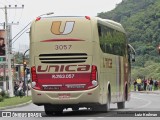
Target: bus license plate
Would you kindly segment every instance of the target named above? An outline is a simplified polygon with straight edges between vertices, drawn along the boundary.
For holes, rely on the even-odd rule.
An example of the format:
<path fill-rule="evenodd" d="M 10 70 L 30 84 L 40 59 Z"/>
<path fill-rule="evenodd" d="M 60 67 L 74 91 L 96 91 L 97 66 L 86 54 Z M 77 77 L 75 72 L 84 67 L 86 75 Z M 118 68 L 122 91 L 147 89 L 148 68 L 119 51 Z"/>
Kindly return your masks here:
<path fill-rule="evenodd" d="M 71 95 L 69 94 L 63 93 L 65 94 L 58 94 L 59 99 L 69 99 Z"/>
<path fill-rule="evenodd" d="M 46 86 L 42 88 L 45 90 L 59 90 L 61 88 L 58 86 Z"/>

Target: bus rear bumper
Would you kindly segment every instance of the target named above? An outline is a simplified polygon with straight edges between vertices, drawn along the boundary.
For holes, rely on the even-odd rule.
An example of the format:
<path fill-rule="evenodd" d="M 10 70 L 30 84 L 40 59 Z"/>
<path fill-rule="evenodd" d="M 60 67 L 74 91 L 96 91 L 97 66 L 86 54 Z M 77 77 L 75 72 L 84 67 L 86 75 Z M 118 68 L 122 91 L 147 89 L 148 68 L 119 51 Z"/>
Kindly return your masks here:
<path fill-rule="evenodd" d="M 60 105 L 79 104 L 79 105 L 84 103 L 88 104 L 89 103 L 100 103 L 100 98 L 101 96 L 99 92 L 99 87 L 94 88 L 89 90 L 75 91 L 41 91 L 33 89 L 32 90 L 32 100 L 34 104 L 39 105 L 51 104 L 54 105 Z"/>

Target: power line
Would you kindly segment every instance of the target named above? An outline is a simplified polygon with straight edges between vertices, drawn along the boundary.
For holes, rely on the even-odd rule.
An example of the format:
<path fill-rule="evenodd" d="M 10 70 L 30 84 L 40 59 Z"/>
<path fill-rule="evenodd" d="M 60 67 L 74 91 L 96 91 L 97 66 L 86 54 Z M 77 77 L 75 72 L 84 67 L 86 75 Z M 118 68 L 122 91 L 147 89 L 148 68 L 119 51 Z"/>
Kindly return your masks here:
<path fill-rule="evenodd" d="M 30 29 L 29 27 L 28 29 L 27 29 L 21 33 L 18 37 L 19 38 L 17 38 L 11 43 L 13 44 L 23 35 L 26 31 Z"/>
<path fill-rule="evenodd" d="M 32 23 L 27 24 L 17 35 L 16 35 L 12 38 L 12 42 L 19 34 L 21 34 L 21 32 L 22 32 Z M 27 30 L 28 30 L 28 29 L 27 28 Z M 14 40 L 14 42 L 15 42 L 15 41 Z M 14 43 L 12 43 L 12 44 L 13 44 Z"/>

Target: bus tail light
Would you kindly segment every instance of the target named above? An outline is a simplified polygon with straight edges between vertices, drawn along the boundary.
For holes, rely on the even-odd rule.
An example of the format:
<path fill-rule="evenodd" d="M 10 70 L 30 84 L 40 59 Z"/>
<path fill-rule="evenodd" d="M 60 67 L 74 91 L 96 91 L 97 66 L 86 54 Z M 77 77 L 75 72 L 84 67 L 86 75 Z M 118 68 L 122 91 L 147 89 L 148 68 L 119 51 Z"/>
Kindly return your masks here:
<path fill-rule="evenodd" d="M 35 89 L 40 90 L 40 86 L 38 84 L 38 80 L 36 71 L 36 67 L 34 65 L 32 68 L 31 66 L 31 70 L 32 80 L 32 87 Z"/>
<path fill-rule="evenodd" d="M 91 76 L 91 80 L 96 80 L 97 78 L 97 67 L 94 65 L 92 65 Z"/>
<path fill-rule="evenodd" d="M 97 77 L 98 79 L 97 66 L 93 65 L 92 64 L 91 77 L 91 86 L 87 87 L 90 89 L 96 87 L 98 84 Z"/>

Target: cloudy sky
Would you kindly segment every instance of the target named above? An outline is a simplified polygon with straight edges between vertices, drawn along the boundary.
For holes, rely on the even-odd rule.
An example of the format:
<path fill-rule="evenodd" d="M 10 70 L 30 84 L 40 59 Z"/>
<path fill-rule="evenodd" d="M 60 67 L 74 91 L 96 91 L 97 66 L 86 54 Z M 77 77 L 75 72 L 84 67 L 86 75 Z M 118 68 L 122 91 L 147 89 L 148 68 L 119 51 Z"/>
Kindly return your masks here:
<path fill-rule="evenodd" d="M 19 7 L 22 7 L 20 6 L 24 5 L 24 9 L 8 9 L 8 19 L 9 23 L 15 23 L 19 22 L 19 25 L 13 25 L 12 28 L 12 37 L 13 37 L 20 31 L 29 23 L 33 20 L 38 16 L 49 12 L 54 12 L 54 15 L 57 16 L 87 16 L 85 15 L 91 16 L 95 16 L 98 14 L 97 13 L 109 11 L 115 8 L 117 3 L 118 4 L 123 0 L 0 0 L 0 7 L 3 8 L 6 4 L 7 6 L 11 5 L 13 8 L 16 4 L 18 8 Z M 14 39 L 13 50 L 20 51 L 22 51 L 26 49 L 29 44 L 29 40 L 28 33 L 25 32 L 18 40 Z M 0 23 L 4 22 L 4 17 L 5 19 L 4 13 L 4 9 L 2 9 L 0 11 Z M 0 29 L 2 29 L 2 26 L 0 26 Z"/>

